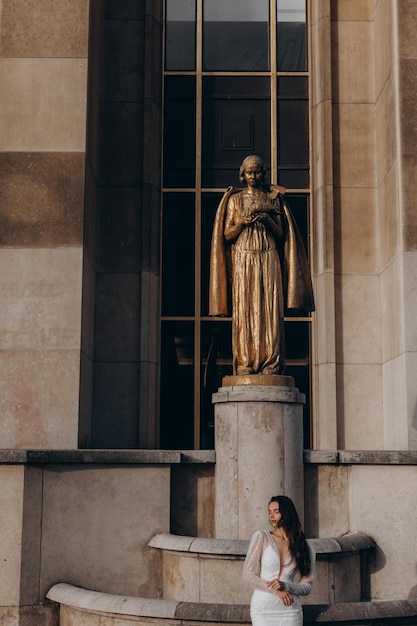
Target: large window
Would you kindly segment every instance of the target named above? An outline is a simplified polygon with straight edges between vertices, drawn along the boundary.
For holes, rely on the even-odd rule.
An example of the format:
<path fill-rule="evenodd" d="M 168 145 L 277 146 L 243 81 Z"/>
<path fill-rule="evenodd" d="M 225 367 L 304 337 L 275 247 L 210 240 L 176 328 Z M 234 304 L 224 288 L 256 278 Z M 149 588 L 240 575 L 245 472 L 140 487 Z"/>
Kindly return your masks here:
<path fill-rule="evenodd" d="M 164 118 L 162 227 L 161 406 L 161 448 L 212 448 L 214 429 L 211 396 L 220 386 L 223 376 L 232 373 L 230 318 L 208 317 L 208 285 L 210 242 L 215 211 L 225 188 L 230 185 L 239 186 L 238 171 L 242 159 L 249 154 L 259 154 L 265 160 L 271 182 L 287 187 L 286 197 L 298 223 L 308 253 L 310 236 L 309 87 L 307 52 L 307 0 L 165 0 Z M 295 377 L 296 384 L 307 397 L 305 409 L 305 446 L 310 444 L 310 351 L 311 319 L 307 311 L 304 317 L 286 317 L 287 374 Z"/>

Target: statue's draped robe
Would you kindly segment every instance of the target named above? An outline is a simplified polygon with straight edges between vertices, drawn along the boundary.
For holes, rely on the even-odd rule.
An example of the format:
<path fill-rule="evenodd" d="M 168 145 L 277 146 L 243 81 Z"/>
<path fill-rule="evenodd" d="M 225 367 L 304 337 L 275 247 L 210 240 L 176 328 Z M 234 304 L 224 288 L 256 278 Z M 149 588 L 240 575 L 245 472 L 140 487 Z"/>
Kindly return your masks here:
<path fill-rule="evenodd" d="M 272 185 L 265 194 L 270 202 L 275 203 L 278 209 L 276 219 L 282 221 L 283 237 L 278 240 L 260 220 L 244 227 L 236 239 L 229 244 L 224 233 L 235 223 L 238 212 L 248 213 L 247 203 L 244 198 L 246 190 L 229 188 L 224 195 L 217 210 L 213 231 L 210 268 L 209 314 L 216 316 L 228 315 L 231 307 L 232 311 L 232 344 L 234 373 L 282 374 L 285 367 L 285 344 L 283 324 L 284 311 L 290 309 L 301 311 L 310 311 L 314 309 L 314 303 L 309 270 L 302 241 L 291 213 L 282 196 L 285 189 Z"/>

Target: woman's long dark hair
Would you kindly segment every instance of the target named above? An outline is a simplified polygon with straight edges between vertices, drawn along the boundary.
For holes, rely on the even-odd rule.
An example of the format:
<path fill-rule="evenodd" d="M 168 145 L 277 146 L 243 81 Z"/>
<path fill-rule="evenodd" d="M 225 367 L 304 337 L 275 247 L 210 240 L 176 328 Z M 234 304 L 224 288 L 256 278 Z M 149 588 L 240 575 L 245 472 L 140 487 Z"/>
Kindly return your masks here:
<path fill-rule="evenodd" d="M 282 517 L 277 526 L 283 529 L 289 540 L 289 546 L 291 554 L 296 561 L 297 568 L 302 576 L 308 575 L 311 570 L 311 562 L 304 532 L 302 530 L 300 520 L 294 504 L 291 499 L 286 496 L 281 495 L 272 497 L 269 503 L 277 502 L 279 506 L 279 511 Z"/>

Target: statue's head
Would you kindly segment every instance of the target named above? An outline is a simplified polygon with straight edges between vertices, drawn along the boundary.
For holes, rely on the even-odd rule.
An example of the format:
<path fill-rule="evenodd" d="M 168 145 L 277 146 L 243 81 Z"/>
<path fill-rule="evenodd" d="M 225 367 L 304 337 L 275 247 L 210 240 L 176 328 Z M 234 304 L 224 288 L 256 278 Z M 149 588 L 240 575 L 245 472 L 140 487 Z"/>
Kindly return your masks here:
<path fill-rule="evenodd" d="M 246 168 L 250 165 L 256 165 L 261 169 L 262 173 L 262 183 L 267 183 L 267 173 L 264 164 L 263 159 L 257 155 L 248 155 L 242 162 L 239 171 L 239 180 L 244 183 L 244 172 Z"/>

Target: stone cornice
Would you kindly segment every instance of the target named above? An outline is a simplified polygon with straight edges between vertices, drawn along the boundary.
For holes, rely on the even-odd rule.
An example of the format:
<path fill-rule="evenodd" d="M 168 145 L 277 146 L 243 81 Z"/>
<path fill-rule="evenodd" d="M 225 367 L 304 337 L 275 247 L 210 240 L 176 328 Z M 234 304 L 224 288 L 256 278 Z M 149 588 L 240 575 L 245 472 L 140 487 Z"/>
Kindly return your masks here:
<path fill-rule="evenodd" d="M 376 450 L 328 450 L 304 450 L 304 463 L 311 465 L 317 464 L 328 465 L 417 465 L 417 451 L 392 451 L 386 450 L 382 451 Z"/>
<path fill-rule="evenodd" d="M 215 452 L 211 450 L 194 451 L 168 450 L 148 450 L 144 449 L 136 450 L 101 450 L 73 449 L 71 450 L 0 450 L 0 464 L 71 464 L 127 464 L 148 465 L 195 464 L 211 464 L 215 462 Z"/>

